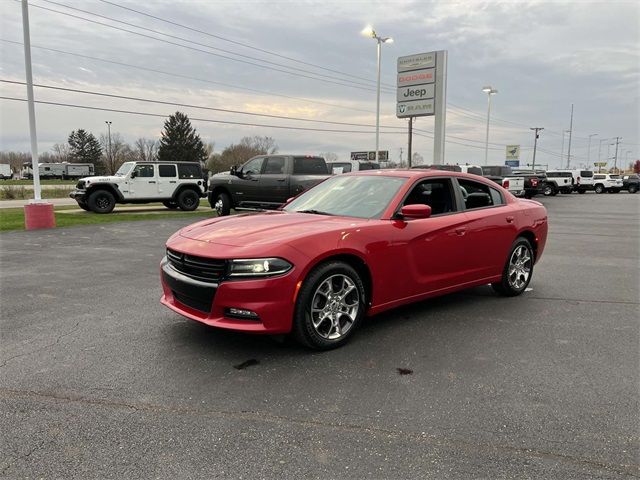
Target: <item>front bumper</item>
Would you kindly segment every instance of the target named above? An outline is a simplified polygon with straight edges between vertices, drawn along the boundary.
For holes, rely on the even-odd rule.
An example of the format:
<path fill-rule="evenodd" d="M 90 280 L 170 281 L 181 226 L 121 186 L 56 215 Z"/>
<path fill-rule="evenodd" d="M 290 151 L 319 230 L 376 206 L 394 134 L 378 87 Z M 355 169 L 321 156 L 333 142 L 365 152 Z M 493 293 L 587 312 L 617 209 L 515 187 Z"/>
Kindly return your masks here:
<path fill-rule="evenodd" d="M 69 194 L 70 197 L 77 201 L 84 201 L 86 198 L 86 190 L 82 190 L 76 189 L 72 191 Z"/>
<path fill-rule="evenodd" d="M 281 276 L 260 279 L 224 281 L 217 283 L 202 282 L 188 277 L 174 269 L 164 257 L 160 265 L 160 270 L 163 293 L 161 303 L 176 312 L 188 318 L 210 326 L 239 331 L 268 334 L 282 334 L 291 332 L 294 307 L 295 279 L 294 269 Z M 241 319 L 228 317 L 228 308 L 250 310 L 258 315 L 258 319 Z"/>

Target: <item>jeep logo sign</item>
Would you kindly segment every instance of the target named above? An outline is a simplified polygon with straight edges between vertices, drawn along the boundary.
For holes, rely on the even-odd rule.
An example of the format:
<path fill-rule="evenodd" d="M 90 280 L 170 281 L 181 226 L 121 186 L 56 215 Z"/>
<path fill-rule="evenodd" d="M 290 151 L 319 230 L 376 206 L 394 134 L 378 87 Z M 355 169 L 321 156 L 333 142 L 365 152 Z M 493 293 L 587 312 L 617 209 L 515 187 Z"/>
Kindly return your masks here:
<path fill-rule="evenodd" d="M 435 84 L 425 84 L 416 86 L 402 87 L 397 89 L 397 101 L 400 102 L 415 100 L 420 100 L 425 99 L 434 98 L 435 88 Z"/>

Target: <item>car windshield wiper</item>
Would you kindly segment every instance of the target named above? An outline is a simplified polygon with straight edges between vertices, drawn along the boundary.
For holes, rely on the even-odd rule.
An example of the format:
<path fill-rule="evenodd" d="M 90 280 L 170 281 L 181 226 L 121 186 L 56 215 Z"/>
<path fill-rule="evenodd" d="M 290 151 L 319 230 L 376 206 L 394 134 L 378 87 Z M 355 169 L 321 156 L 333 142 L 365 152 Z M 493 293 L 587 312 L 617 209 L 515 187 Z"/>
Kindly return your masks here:
<path fill-rule="evenodd" d="M 300 213 L 307 213 L 320 215 L 324 215 L 333 216 L 334 214 L 318 210 L 314 209 L 307 209 L 305 210 L 299 210 L 295 212 Z"/>

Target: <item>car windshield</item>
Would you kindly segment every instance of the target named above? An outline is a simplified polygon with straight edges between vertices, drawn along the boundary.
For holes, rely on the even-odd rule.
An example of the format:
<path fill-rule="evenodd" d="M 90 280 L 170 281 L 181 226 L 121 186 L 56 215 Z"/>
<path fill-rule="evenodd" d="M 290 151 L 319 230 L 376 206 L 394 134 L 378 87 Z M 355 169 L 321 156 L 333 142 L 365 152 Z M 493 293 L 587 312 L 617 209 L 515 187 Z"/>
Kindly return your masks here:
<path fill-rule="evenodd" d="M 404 178 L 385 176 L 349 176 L 333 177 L 321 183 L 302 194 L 283 209 L 288 212 L 301 212 L 362 218 L 379 218 L 387 207 L 400 188 L 408 180 Z"/>
<path fill-rule="evenodd" d="M 115 174 L 117 176 L 125 176 L 130 172 L 134 165 L 134 162 L 124 162 L 120 167 Z"/>

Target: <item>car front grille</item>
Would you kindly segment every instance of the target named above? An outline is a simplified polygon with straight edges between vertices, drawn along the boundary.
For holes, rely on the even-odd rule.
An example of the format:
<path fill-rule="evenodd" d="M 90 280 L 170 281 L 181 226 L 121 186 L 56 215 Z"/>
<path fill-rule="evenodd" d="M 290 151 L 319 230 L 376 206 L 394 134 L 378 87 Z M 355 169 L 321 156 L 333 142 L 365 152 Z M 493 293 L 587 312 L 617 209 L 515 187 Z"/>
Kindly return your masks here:
<path fill-rule="evenodd" d="M 210 283 L 217 283 L 225 274 L 227 270 L 227 263 L 225 260 L 208 258 L 184 254 L 167 248 L 167 259 L 172 267 L 176 270 L 188 277 L 200 281 Z"/>

